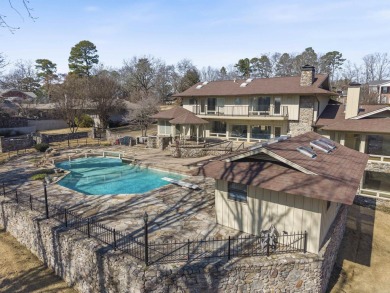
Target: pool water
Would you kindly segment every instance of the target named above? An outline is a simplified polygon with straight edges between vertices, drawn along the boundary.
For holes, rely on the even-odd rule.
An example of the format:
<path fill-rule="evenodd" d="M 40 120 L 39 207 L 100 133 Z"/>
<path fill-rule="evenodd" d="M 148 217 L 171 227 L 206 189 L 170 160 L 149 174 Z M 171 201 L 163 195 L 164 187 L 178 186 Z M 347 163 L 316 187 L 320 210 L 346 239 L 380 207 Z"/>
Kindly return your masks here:
<path fill-rule="evenodd" d="M 117 194 L 125 194 L 144 193 L 162 186 L 170 183 L 161 179 L 163 177 L 167 177 L 175 179 L 182 179 L 184 176 L 174 173 L 153 170 L 130 164 L 123 163 L 120 159 L 110 158 L 92 157 L 94 158 L 83 158 L 57 163 L 56 167 L 70 171 L 70 173 L 58 182 L 59 185 L 90 195 Z"/>

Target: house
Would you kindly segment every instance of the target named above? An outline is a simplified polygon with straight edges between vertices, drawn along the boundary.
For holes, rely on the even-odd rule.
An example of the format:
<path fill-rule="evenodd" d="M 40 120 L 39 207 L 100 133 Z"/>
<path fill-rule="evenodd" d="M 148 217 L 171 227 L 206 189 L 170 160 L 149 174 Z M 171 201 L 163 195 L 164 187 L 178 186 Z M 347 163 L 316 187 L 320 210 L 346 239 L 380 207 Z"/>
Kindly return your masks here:
<path fill-rule="evenodd" d="M 22 91 L 15 89 L 10 89 L 8 90 L 4 90 L 0 92 L 0 97 L 4 100 L 8 100 L 8 101 L 21 103 L 22 102 L 31 102 L 35 101 L 37 97 L 35 93 Z"/>
<path fill-rule="evenodd" d="M 377 102 L 381 104 L 390 104 L 390 80 L 376 80 L 368 83 L 369 93 L 377 95 Z"/>
<path fill-rule="evenodd" d="M 313 125 L 328 103 L 330 96 L 338 94 L 329 91 L 329 76 L 325 74 L 315 74 L 315 68 L 306 64 L 302 69 L 302 76 L 266 78 L 258 78 L 242 80 L 229 80 L 205 82 L 200 82 L 183 92 L 173 95 L 183 100 L 183 108 L 195 114 L 200 118 L 208 122 L 204 127 L 204 137 L 217 137 L 230 140 L 256 142 L 288 134 L 295 135 L 311 131 Z M 158 135 L 175 135 L 174 131 L 169 122 L 160 128 Z M 196 127 L 187 128 L 186 137 L 196 136 Z"/>
<path fill-rule="evenodd" d="M 375 196 L 386 198 L 390 198 L 390 105 L 381 104 L 377 105 L 363 105 L 359 104 L 361 92 L 361 85 L 356 83 L 349 86 L 346 105 L 328 105 L 320 116 L 315 125 L 316 132 L 352 149 L 368 154 L 369 158 L 363 178 L 360 191 L 362 195 Z"/>
<path fill-rule="evenodd" d="M 314 253 L 319 252 L 326 238 L 327 234 L 341 207 L 351 205 L 357 192 L 369 156 L 328 140 L 313 131 L 290 138 L 283 138 L 270 143 L 258 144 L 241 153 L 237 153 L 223 159 L 210 161 L 200 168 L 195 174 L 215 178 L 215 199 L 216 219 L 217 223 L 241 231 L 256 235 L 274 225 L 279 234 L 287 234 L 298 231 L 308 231 L 307 251 Z"/>

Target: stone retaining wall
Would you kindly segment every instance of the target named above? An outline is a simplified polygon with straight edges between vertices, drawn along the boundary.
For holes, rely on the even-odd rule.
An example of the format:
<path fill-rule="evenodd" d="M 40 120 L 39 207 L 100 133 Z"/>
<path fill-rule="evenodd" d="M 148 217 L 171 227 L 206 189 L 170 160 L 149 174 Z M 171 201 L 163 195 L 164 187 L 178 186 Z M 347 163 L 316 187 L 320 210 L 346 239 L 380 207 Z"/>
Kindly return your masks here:
<path fill-rule="evenodd" d="M 16 137 L 10 138 L 6 138 L 2 136 L 0 136 L 0 151 L 3 152 L 14 151 L 19 150 L 23 150 L 27 148 L 31 148 L 35 143 L 32 135 L 27 135 L 25 136 Z"/>
<path fill-rule="evenodd" d="M 8 117 L 10 118 L 2 119 L 0 121 L 0 128 L 12 128 L 23 127 L 27 127 L 28 125 L 28 119 L 23 117 Z"/>
<path fill-rule="evenodd" d="M 334 222 L 330 228 L 324 241 L 324 244 L 318 255 L 322 258 L 321 274 L 321 278 L 323 281 L 321 285 L 321 292 L 326 292 L 326 291 L 331 274 L 337 258 L 338 253 L 344 234 L 346 226 L 348 210 L 348 206 L 342 205 L 340 208 L 338 213 Z"/>
<path fill-rule="evenodd" d="M 2 226 L 68 283 L 81 292 L 324 292 L 328 282 L 329 273 L 333 266 L 342 232 L 345 226 L 346 211 L 342 209 L 335 224 L 328 234 L 335 233 L 336 237 L 328 239 L 322 251 L 322 255 L 318 256 L 313 254 L 277 255 L 270 257 L 236 258 L 208 264 L 194 262 L 189 264 L 153 265 L 147 267 L 126 254 L 113 251 L 101 246 L 94 239 L 89 239 L 84 235 L 74 231 L 67 231 L 55 220 L 46 220 L 35 213 L 0 198 L 0 226 Z"/>
<path fill-rule="evenodd" d="M 77 133 L 61 134 L 40 134 L 40 139 L 41 139 L 40 143 L 47 143 L 49 144 L 55 142 L 60 142 L 64 141 L 77 139 L 86 138 L 90 136 L 90 133 L 88 132 L 75 132 Z"/>
<path fill-rule="evenodd" d="M 231 152 L 231 148 L 228 149 L 224 148 L 206 148 L 202 146 L 186 146 L 186 145 L 178 147 L 174 145 L 170 145 L 169 149 L 173 157 L 178 157 L 185 158 L 190 157 L 192 158 L 208 156 L 218 156 L 226 154 Z"/>

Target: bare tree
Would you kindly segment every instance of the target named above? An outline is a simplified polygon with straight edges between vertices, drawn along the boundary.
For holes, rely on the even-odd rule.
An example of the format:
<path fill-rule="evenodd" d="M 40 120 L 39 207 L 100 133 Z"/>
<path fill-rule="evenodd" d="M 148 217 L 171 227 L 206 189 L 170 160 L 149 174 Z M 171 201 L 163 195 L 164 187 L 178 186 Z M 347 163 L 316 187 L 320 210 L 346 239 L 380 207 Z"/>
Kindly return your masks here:
<path fill-rule="evenodd" d="M 55 107 L 57 111 L 58 116 L 65 120 L 71 132 L 73 133 L 77 131 L 78 126 L 76 122 L 81 120 L 82 115 L 84 114 L 87 103 L 88 93 L 88 78 L 80 78 L 73 76 L 69 75 L 66 79 L 64 83 L 56 86 L 52 91 L 52 95 Z"/>
<path fill-rule="evenodd" d="M 361 66 L 359 66 L 355 63 L 351 63 L 350 61 L 347 61 L 344 66 L 343 68 L 342 75 L 343 79 L 347 80 L 348 83 L 353 82 L 359 82 L 359 83 L 363 82 L 363 78 L 362 73 L 363 70 Z"/>
<path fill-rule="evenodd" d="M 389 57 L 387 53 L 372 53 L 374 54 L 369 54 L 363 57 L 363 61 L 365 73 L 365 77 L 367 83 L 368 82 L 375 80 L 382 80 L 389 77 L 390 73 L 390 61 Z"/>
<path fill-rule="evenodd" d="M 26 91 L 38 93 L 40 87 L 39 80 L 37 76 L 35 68 L 32 62 L 28 60 L 18 60 L 15 64 L 10 73 L 4 76 L 0 84 L 4 88 L 11 88 L 23 91 Z"/>
<path fill-rule="evenodd" d="M 123 108 L 122 91 L 117 81 L 109 72 L 103 71 L 102 72 L 88 79 L 88 101 L 89 105 L 96 109 L 96 112 L 100 119 L 101 127 L 106 128 L 108 127 L 110 115 Z"/>
<path fill-rule="evenodd" d="M 221 76 L 220 70 L 217 69 L 210 66 L 206 67 L 203 67 L 200 72 L 200 80 L 203 81 L 213 81 L 222 79 Z"/>
<path fill-rule="evenodd" d="M 154 114 L 157 113 L 159 109 L 158 104 L 157 104 L 155 99 L 151 97 L 146 97 L 138 101 L 137 105 L 133 110 L 128 113 L 127 119 L 128 121 L 137 123 L 140 127 L 141 128 L 142 136 L 146 136 L 148 127 L 153 123 L 153 119 L 150 117 Z"/>
<path fill-rule="evenodd" d="M 7 29 L 12 33 L 14 33 L 14 31 L 20 28 L 9 24 L 6 18 L 7 18 L 6 12 L 2 12 L 1 14 L 0 12 L 0 27 L 2 27 Z M 25 13 L 27 13 L 28 17 L 33 20 L 37 19 L 32 14 L 33 9 L 31 8 L 29 0 L 20 0 L 18 1 Z M 15 7 L 15 1 L 11 0 L 8 0 L 9 7 L 12 12 L 17 14 L 18 15 L 23 19 L 23 15 L 20 11 L 20 9 Z"/>

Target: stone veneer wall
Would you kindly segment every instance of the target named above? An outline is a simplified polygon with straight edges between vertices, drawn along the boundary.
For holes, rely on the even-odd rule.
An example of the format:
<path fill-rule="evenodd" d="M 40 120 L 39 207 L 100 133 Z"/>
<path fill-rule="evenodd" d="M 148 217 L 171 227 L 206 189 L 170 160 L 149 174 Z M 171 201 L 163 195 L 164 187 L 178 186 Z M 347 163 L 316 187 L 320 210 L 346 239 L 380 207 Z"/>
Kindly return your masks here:
<path fill-rule="evenodd" d="M 171 153 L 172 156 L 177 158 L 179 157 L 183 158 L 190 157 L 192 158 L 208 156 L 218 156 L 226 154 L 231 152 L 231 148 L 228 149 L 224 148 L 206 148 L 203 146 L 194 145 L 194 146 L 187 145 L 178 147 L 173 144 L 171 144 L 169 149 Z"/>
<path fill-rule="evenodd" d="M 336 221 L 329 232 L 330 237 L 326 242 L 319 256 L 311 254 L 279 255 L 268 257 L 245 258 L 206 264 L 199 263 L 164 265 L 153 265 L 146 267 L 141 263 L 136 262 L 126 254 L 102 248 L 96 241 L 74 231 L 67 231 L 53 219 L 46 220 L 34 213 L 6 200 L 0 199 L 0 226 L 2 226 L 68 283 L 81 292 L 259 292 L 325 292 L 329 276 L 334 263 L 345 226 L 346 214 L 346 208 L 342 207 Z"/>
<path fill-rule="evenodd" d="M 305 133 L 311 131 L 312 131 L 313 118 L 314 112 L 314 97 L 300 96 L 299 109 L 299 120 L 297 121 L 289 121 L 289 129 L 291 133 L 292 136 L 294 136 Z"/>
<path fill-rule="evenodd" d="M 367 171 L 371 171 L 385 173 L 390 173 L 390 163 L 384 163 L 380 162 L 368 161 L 367 165 L 365 169 Z"/>

